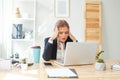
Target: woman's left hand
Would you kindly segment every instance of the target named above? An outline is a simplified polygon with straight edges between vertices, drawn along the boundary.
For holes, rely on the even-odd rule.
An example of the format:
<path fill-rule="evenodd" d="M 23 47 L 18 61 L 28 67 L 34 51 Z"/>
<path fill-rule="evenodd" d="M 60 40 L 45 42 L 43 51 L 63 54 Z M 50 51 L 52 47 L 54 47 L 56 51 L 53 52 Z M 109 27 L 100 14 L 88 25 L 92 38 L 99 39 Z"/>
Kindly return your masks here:
<path fill-rule="evenodd" d="M 77 41 L 75 37 L 73 36 L 71 32 L 69 32 L 69 36 L 73 41 Z"/>

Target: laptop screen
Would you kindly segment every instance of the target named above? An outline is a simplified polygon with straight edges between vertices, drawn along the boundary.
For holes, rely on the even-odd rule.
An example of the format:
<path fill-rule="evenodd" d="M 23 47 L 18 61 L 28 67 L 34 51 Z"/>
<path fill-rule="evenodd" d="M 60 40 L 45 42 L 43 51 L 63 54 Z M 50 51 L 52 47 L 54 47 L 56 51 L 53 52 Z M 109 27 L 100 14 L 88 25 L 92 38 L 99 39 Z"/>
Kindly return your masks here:
<path fill-rule="evenodd" d="M 73 65 L 88 64 L 93 64 L 95 62 L 95 58 L 97 51 L 98 47 L 98 43 L 96 42 L 68 42 L 66 46 L 65 54 L 64 59 L 64 65 Z"/>

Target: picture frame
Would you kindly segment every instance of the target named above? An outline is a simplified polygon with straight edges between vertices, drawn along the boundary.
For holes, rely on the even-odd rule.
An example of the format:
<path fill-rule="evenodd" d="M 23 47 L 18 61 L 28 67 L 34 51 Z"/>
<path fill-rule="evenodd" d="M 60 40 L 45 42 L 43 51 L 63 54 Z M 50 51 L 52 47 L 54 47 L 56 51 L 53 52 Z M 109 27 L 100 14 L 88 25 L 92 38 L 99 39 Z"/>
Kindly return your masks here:
<path fill-rule="evenodd" d="M 60 18 L 66 18 L 70 17 L 70 0 L 54 0 L 54 11 L 55 17 Z"/>

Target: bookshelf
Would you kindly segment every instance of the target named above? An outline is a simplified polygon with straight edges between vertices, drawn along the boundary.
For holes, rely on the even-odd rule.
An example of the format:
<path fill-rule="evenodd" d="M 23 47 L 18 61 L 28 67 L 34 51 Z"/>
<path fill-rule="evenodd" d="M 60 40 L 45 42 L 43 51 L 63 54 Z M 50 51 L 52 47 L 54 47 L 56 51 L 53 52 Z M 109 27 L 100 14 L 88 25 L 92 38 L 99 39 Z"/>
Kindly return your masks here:
<path fill-rule="evenodd" d="M 36 27 L 36 0 L 13 0 L 12 13 L 13 11 L 12 16 L 12 20 L 11 18 L 12 22 L 11 37 L 11 54 L 14 55 L 16 53 L 18 53 L 20 56 L 22 52 L 23 53 L 30 47 L 31 47 L 35 45 L 35 35 L 36 29 L 35 31 Z M 21 35 L 20 36 L 20 37 L 17 36 Z M 22 26 L 19 26 L 20 25 Z"/>

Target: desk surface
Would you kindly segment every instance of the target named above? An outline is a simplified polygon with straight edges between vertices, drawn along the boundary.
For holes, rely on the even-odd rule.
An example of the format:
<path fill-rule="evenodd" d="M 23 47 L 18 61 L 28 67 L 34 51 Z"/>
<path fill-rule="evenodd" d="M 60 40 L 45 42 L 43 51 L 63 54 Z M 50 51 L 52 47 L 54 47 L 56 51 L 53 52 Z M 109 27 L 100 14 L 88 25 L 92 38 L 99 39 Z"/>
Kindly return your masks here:
<path fill-rule="evenodd" d="M 35 65 L 30 67 L 26 70 L 21 70 L 20 66 L 19 68 L 17 68 L 12 66 L 12 68 L 13 69 L 9 70 L 0 71 L 0 80 L 39 80 L 39 67 L 38 69 L 39 64 L 35 64 Z"/>
<path fill-rule="evenodd" d="M 120 60 L 115 60 L 117 61 L 106 61 L 106 66 L 107 64 L 106 69 L 105 71 L 99 71 L 95 70 L 94 65 L 95 64 L 91 65 L 87 65 L 75 66 L 68 66 L 68 68 L 74 68 L 75 69 L 77 73 L 79 78 L 77 79 L 73 79 L 76 80 L 120 80 L 120 71 L 112 70 L 111 69 L 111 65 L 116 63 L 120 62 Z M 56 80 L 56 78 L 49 78 L 47 77 L 47 73 L 45 71 L 46 68 L 53 68 L 64 67 L 57 64 L 52 61 L 53 66 L 49 67 L 47 67 L 42 64 L 41 63 L 40 70 L 40 75 L 41 79 L 46 80 Z M 74 80 L 71 78 L 64 78 L 63 80 Z M 57 80 L 62 80 L 61 78 L 57 78 Z"/>
<path fill-rule="evenodd" d="M 34 66 L 25 71 L 19 70 L 21 69 L 13 69 L 9 71 L 1 71 L 0 74 L 0 80 L 72 80 L 74 79 L 70 78 L 48 78 L 48 76 L 45 70 L 45 69 L 50 68 L 48 69 L 52 68 L 51 69 L 55 68 L 59 68 L 64 67 L 57 64 L 53 62 L 55 61 L 51 61 L 52 65 L 53 66 L 44 66 L 43 62 L 42 60 L 38 66 L 37 64 L 38 68 L 34 68 L 36 67 Z M 120 62 L 120 60 L 117 60 L 113 61 L 106 61 L 106 70 L 104 71 L 99 71 L 95 70 L 94 65 L 95 64 L 91 65 L 87 65 L 75 66 L 65 66 L 68 68 L 73 68 L 75 69 L 77 73 L 79 78 L 75 78 L 74 80 L 115 80 L 120 80 L 120 71 L 115 70 L 111 70 L 111 65 L 116 63 Z"/>

